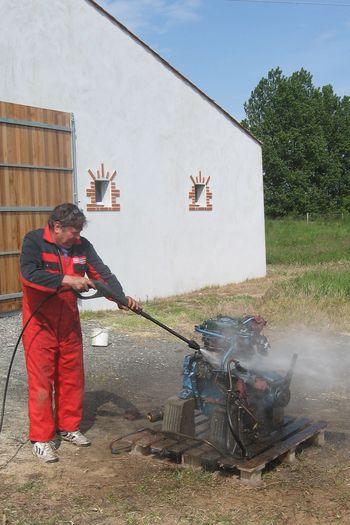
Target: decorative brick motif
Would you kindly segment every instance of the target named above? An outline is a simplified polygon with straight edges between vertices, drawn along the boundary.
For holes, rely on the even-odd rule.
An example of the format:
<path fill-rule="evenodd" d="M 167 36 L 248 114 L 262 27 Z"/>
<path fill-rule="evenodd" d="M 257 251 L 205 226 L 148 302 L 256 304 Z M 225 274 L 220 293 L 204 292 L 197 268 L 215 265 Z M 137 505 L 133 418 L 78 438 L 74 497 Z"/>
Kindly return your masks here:
<path fill-rule="evenodd" d="M 114 180 L 118 172 L 114 171 L 111 176 L 109 171 L 105 172 L 104 164 L 102 162 L 101 165 L 100 170 L 97 170 L 96 175 L 91 169 L 87 170 L 92 180 L 90 183 L 90 187 L 86 188 L 86 196 L 89 197 L 90 201 L 87 205 L 87 211 L 120 211 L 120 204 L 116 202 L 120 195 L 120 190 L 116 186 Z M 108 183 L 109 201 L 107 205 L 100 203 L 96 203 L 96 181 L 104 181 Z"/>
<path fill-rule="evenodd" d="M 190 201 L 189 207 L 189 211 L 212 211 L 213 207 L 212 206 L 212 193 L 210 190 L 209 185 L 210 177 L 204 178 L 200 170 L 199 173 L 194 179 L 191 175 L 190 177 L 193 184 L 191 189 L 188 194 Z M 196 186 L 198 185 L 204 186 L 205 196 L 205 204 L 204 206 L 200 204 L 196 203 Z"/>

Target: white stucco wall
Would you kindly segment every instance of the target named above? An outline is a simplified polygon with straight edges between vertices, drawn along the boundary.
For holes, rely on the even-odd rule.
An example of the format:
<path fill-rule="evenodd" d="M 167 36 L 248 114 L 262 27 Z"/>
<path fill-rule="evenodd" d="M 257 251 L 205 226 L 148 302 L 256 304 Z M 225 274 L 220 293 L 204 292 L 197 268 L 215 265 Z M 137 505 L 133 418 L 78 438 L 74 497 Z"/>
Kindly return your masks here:
<path fill-rule="evenodd" d="M 88 199 L 84 194 L 90 182 L 87 169 L 96 170 L 103 161 L 108 170 L 118 170 L 117 185 L 121 192 L 121 212 L 87 213 L 89 224 L 85 234 L 95 245 L 96 249 L 122 282 L 127 293 L 143 299 L 189 291 L 208 285 L 230 283 L 265 275 L 265 250 L 261 148 L 257 143 L 127 34 L 84 0 L 1 0 L 0 8 L 0 100 L 75 113 L 77 132 L 78 191 L 81 206 L 85 209 Z M 195 177 L 200 169 L 204 177 L 211 176 L 210 188 L 213 193 L 213 212 L 190 212 L 188 194 L 191 188 L 190 175 Z M 94 307 L 111 307 L 105 302 L 95 302 Z"/>

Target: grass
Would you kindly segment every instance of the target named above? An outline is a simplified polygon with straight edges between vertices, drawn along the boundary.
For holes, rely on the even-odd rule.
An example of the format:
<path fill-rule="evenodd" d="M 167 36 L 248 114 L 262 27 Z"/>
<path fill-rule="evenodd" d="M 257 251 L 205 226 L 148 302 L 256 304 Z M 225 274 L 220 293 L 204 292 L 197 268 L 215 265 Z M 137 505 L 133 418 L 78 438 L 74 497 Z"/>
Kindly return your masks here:
<path fill-rule="evenodd" d="M 284 283 L 281 287 L 282 293 L 296 295 L 300 297 L 309 297 L 317 301 L 321 301 L 325 299 L 349 301 L 350 295 L 350 275 L 349 268 L 343 269 L 324 269 L 308 271 Z"/>
<path fill-rule="evenodd" d="M 173 503 L 180 498 L 182 493 L 188 491 L 189 485 L 193 491 L 200 490 L 202 486 L 211 487 L 215 487 L 216 481 L 212 474 L 201 469 L 196 470 L 192 469 L 168 469 L 154 475 L 148 475 L 143 478 L 137 488 L 138 493 L 152 496 L 160 503 Z"/>
<path fill-rule="evenodd" d="M 147 302 L 144 306 L 145 310 L 166 324 L 188 335 L 193 334 L 193 326 L 203 320 L 220 314 L 238 316 L 248 313 L 260 313 L 273 325 L 298 323 L 328 327 L 339 330 L 350 331 L 350 221 L 322 220 L 311 222 L 288 219 L 284 220 L 266 220 L 266 229 L 268 277 L 220 287 L 208 287 L 192 293 Z M 160 328 L 129 312 L 105 312 L 86 312 L 82 314 L 83 319 L 100 319 L 101 324 L 107 325 L 120 331 L 142 336 L 160 334 Z"/>
<path fill-rule="evenodd" d="M 298 456 L 298 463 L 292 466 L 283 465 L 272 472 L 264 475 L 265 485 L 253 491 L 228 476 L 215 474 L 201 470 L 192 470 L 156 465 L 143 475 L 128 496 L 128 501 L 122 502 L 114 492 L 108 496 L 108 500 L 116 510 L 118 516 L 123 517 L 126 524 L 133 525 L 154 525 L 161 523 L 167 525 L 224 525 L 271 525 L 333 523 L 334 516 L 345 517 L 349 507 L 347 469 L 342 462 L 326 468 L 320 460 L 321 453 L 311 455 L 307 451 Z M 294 519 L 295 511 L 301 519 L 300 522 Z M 339 482 L 339 486 L 334 487 L 335 481 Z M 323 458 L 328 455 L 323 452 Z"/>
<path fill-rule="evenodd" d="M 147 302 L 143 304 L 145 311 L 169 326 L 179 330 L 188 330 L 193 331 L 194 324 L 199 324 L 202 320 L 220 314 L 235 315 L 241 315 L 241 311 L 250 311 L 254 308 L 255 302 L 254 297 L 247 295 L 236 295 L 230 292 L 230 287 L 215 287 L 208 289 L 203 289 L 193 294 L 189 294 Z M 94 312 L 82 312 L 82 320 L 98 320 L 103 325 L 119 331 L 128 332 L 139 335 L 153 335 L 159 332 L 161 329 L 150 322 L 130 312 L 120 311 L 104 311 L 102 315 L 98 315 Z"/>
<path fill-rule="evenodd" d="M 344 220 L 319 220 L 311 222 L 290 219 L 278 220 L 266 219 L 267 264 L 303 264 L 303 265 L 345 260 L 350 260 L 350 218 Z"/>
<path fill-rule="evenodd" d="M 42 490 L 43 482 L 41 479 L 32 479 L 23 484 L 18 487 L 18 492 L 25 493 L 32 493 L 30 494 L 38 493 Z"/>

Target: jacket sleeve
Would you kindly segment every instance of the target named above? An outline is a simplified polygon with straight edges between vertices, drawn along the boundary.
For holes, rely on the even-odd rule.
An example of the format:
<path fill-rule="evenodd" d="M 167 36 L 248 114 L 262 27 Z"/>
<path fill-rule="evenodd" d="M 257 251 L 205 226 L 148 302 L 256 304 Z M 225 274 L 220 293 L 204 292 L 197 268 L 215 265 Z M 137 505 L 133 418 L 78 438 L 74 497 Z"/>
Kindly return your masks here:
<path fill-rule="evenodd" d="M 109 267 L 105 265 L 95 250 L 93 246 L 90 242 L 85 239 L 85 241 L 87 244 L 87 274 L 89 278 L 97 280 L 101 280 L 109 285 L 112 289 L 115 295 L 121 299 L 125 299 L 125 295 L 122 286 L 115 275 L 110 271 Z"/>
<path fill-rule="evenodd" d="M 21 280 L 26 285 L 41 291 L 48 292 L 52 292 L 58 289 L 62 285 L 62 281 L 65 276 L 61 273 L 53 273 L 45 271 L 43 268 L 41 257 L 41 251 L 40 244 L 29 233 L 24 237 L 20 259 Z"/>

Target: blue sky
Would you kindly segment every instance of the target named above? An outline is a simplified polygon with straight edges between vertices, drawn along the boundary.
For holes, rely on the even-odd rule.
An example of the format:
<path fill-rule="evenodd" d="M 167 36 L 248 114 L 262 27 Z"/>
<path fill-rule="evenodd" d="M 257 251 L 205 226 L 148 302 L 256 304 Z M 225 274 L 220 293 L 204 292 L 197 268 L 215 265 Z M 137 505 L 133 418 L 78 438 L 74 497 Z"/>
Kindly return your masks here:
<path fill-rule="evenodd" d="M 332 84 L 336 93 L 341 96 L 350 95 L 350 0 L 315 0 L 334 4 L 347 3 L 349 7 L 302 5 L 263 4 L 228 0 L 98 0 L 100 4 L 210 96 L 238 119 L 244 118 L 243 105 L 258 82 L 272 68 L 279 66 L 288 75 L 303 67 L 313 74 L 315 85 Z"/>

